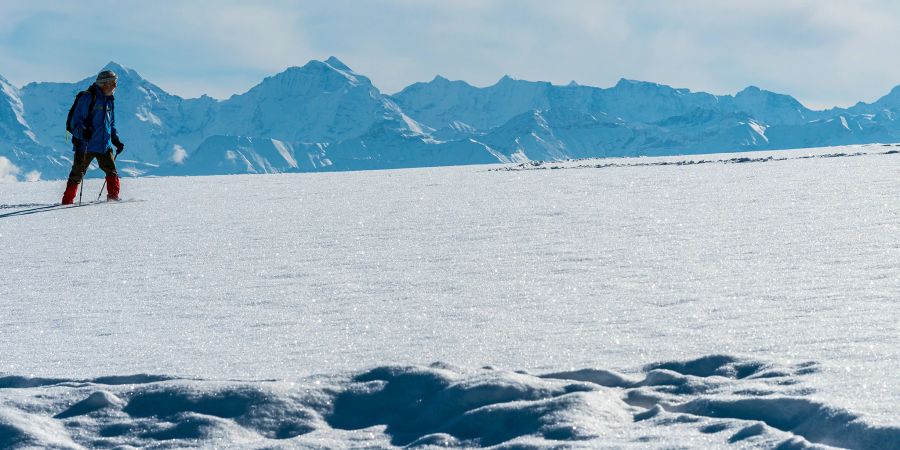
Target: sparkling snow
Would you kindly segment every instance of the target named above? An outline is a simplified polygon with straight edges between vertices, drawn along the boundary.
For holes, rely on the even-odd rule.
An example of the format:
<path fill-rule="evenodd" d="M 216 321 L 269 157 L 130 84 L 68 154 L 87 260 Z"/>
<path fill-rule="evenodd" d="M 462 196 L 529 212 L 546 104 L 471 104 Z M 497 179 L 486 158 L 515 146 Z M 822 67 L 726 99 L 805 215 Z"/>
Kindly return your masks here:
<path fill-rule="evenodd" d="M 900 334 L 899 153 L 875 145 L 756 154 L 580 161 L 557 164 L 561 170 L 527 170 L 530 166 L 488 166 L 365 172 L 123 179 L 123 197 L 140 201 L 20 213 L 59 200 L 64 182 L 0 183 L 0 446 L 203 445 L 398 446 L 553 445 L 716 448 L 830 445 L 855 448 L 900 448 Z M 85 199 L 95 200 L 102 179 L 86 182 Z"/>

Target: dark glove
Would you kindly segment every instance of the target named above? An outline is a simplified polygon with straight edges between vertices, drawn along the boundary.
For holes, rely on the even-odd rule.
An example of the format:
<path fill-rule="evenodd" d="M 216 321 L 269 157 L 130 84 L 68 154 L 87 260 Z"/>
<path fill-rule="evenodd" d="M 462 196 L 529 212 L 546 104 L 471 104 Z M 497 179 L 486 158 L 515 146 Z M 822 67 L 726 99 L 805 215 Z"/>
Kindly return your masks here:
<path fill-rule="evenodd" d="M 117 136 L 112 137 L 112 142 L 116 149 L 116 155 L 117 155 L 124 151 L 125 145 L 119 140 Z"/>
<path fill-rule="evenodd" d="M 92 130 L 88 128 L 85 128 L 82 132 L 82 140 L 84 141 L 88 141 L 91 139 L 92 135 Z"/>

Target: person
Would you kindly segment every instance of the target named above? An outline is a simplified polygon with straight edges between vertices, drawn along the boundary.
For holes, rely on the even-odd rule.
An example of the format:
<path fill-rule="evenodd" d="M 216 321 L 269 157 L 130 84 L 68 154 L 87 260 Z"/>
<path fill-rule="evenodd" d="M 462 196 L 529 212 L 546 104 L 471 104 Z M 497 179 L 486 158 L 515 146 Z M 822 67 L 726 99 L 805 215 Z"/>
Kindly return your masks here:
<path fill-rule="evenodd" d="M 114 147 L 117 157 L 124 149 L 124 145 L 119 138 L 115 125 L 114 92 L 117 86 L 117 74 L 110 70 L 104 70 L 99 73 L 95 81 L 84 94 L 77 97 L 69 125 L 72 131 L 72 139 L 74 155 L 73 163 L 61 204 L 65 205 L 73 204 L 79 186 L 91 162 L 96 159 L 100 168 L 104 171 L 108 193 L 107 199 L 111 201 L 119 201 L 120 183 L 113 154 Z"/>

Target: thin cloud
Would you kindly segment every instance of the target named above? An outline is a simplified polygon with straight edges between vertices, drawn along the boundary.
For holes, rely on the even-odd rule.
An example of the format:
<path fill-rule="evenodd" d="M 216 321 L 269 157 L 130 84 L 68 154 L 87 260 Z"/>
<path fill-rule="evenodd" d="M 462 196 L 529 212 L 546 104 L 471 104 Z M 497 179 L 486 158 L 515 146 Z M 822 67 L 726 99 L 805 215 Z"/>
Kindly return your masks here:
<path fill-rule="evenodd" d="M 170 160 L 174 163 L 179 165 L 184 163 L 188 156 L 188 151 L 181 146 L 176 144 L 173 147 L 173 151 Z"/>

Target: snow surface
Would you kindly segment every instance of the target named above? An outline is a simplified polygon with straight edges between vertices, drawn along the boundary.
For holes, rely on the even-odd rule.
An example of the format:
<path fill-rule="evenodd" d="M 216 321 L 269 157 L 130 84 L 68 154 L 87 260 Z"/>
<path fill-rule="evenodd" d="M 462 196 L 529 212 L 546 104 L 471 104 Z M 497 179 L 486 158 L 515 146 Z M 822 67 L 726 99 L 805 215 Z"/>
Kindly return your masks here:
<path fill-rule="evenodd" d="M 900 156 L 892 146 L 873 145 L 796 151 L 552 163 L 558 170 L 539 165 L 484 166 L 361 172 L 124 179 L 123 197 L 140 201 L 60 209 L 35 209 L 58 201 L 63 182 L 0 184 L 0 447 L 217 446 L 385 447 L 389 446 L 670 447 L 900 448 L 897 294 L 900 290 L 898 179 Z M 95 199 L 102 180 L 88 179 L 84 199 Z"/>

